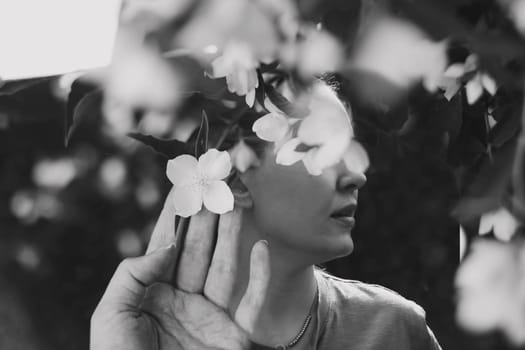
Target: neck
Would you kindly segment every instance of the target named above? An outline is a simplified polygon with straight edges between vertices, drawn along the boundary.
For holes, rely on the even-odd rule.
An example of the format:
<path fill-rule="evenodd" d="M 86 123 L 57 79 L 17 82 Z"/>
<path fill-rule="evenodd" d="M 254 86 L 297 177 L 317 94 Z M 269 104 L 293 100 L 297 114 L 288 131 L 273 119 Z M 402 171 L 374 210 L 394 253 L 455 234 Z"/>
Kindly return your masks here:
<path fill-rule="evenodd" d="M 239 249 L 238 272 L 235 291 L 231 303 L 231 311 L 236 309 L 245 290 L 249 279 L 250 252 L 253 245 L 258 240 L 265 239 L 269 242 L 271 275 L 266 297 L 253 334 L 249 334 L 252 340 L 262 345 L 273 346 L 277 344 L 288 344 L 300 331 L 309 312 L 315 296 L 317 287 L 313 264 L 302 263 L 305 259 L 297 252 L 282 244 L 277 240 L 272 239 L 272 235 L 263 234 L 256 229 L 249 215 L 245 211 Z"/>

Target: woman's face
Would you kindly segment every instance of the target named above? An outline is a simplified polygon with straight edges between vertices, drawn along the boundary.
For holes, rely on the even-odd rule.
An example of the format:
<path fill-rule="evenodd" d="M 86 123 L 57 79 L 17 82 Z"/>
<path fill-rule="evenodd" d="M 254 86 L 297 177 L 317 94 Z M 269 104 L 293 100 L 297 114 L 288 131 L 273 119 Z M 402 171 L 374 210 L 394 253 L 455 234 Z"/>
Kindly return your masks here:
<path fill-rule="evenodd" d="M 364 174 L 349 171 L 343 161 L 327 169 L 319 176 L 309 175 L 302 162 L 287 166 L 276 164 L 273 152 L 268 150 L 261 161 L 261 165 L 244 174 L 244 182 L 250 193 L 253 202 L 252 213 L 255 226 L 269 241 L 271 246 L 277 244 L 289 250 L 305 255 L 313 263 L 318 263 L 349 254 L 353 251 L 353 242 L 350 234 L 354 223 L 353 217 L 357 203 L 358 189 L 364 185 L 366 181 Z"/>

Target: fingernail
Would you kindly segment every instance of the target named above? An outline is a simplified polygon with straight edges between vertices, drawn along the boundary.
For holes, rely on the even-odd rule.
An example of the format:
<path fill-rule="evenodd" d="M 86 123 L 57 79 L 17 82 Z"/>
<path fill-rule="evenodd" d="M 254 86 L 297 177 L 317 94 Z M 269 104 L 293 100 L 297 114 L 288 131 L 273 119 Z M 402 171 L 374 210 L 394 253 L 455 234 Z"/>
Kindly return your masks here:
<path fill-rule="evenodd" d="M 269 246 L 269 244 L 267 240 L 263 240 L 259 241 L 261 242 L 267 246 Z"/>

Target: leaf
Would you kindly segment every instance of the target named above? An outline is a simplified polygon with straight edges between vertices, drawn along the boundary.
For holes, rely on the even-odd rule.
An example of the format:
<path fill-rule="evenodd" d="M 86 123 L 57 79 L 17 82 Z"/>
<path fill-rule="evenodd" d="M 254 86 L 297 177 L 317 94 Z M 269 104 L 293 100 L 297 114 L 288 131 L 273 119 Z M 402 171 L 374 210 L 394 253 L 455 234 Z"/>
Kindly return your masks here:
<path fill-rule="evenodd" d="M 281 94 L 271 85 L 265 85 L 266 94 L 271 102 L 275 105 L 287 115 L 292 118 L 303 118 L 307 116 L 310 112 L 308 108 L 298 106 L 292 103 Z"/>
<path fill-rule="evenodd" d="M 262 107 L 263 105 L 264 107 L 264 101 L 266 93 L 265 90 L 265 84 L 264 79 L 262 75 L 262 70 L 257 70 L 258 82 L 258 86 L 256 90 L 256 99 Z"/>
<path fill-rule="evenodd" d="M 77 106 L 86 95 L 97 90 L 101 98 L 102 95 L 95 85 L 89 84 L 78 79 L 73 82 L 67 101 L 65 117 L 64 124 L 64 141 L 67 146 L 71 136 L 70 130 L 75 122 L 81 120 L 75 116 L 76 113 L 83 112 L 87 109 L 93 111 L 92 107 L 89 109 L 87 102 L 91 102 L 93 103 L 96 101 L 92 101 L 94 97 L 89 98 L 85 103 L 86 104 L 82 108 L 77 110 Z"/>
<path fill-rule="evenodd" d="M 175 139 L 169 140 L 165 140 L 156 138 L 150 135 L 146 135 L 138 133 L 129 133 L 126 135 L 152 148 L 153 150 L 169 159 L 172 159 L 180 155 L 185 154 L 192 154 L 191 150 L 191 146 L 181 141 Z"/>
<path fill-rule="evenodd" d="M 65 146 L 67 147 L 70 141 L 73 134 L 77 128 L 80 123 L 90 117 L 101 114 L 102 90 L 95 90 L 83 96 L 75 107 L 69 117 L 66 117 L 65 142 Z"/>
<path fill-rule="evenodd" d="M 54 76 L 51 77 L 37 78 L 19 80 L 9 81 L 2 81 L 0 78 L 0 95 L 10 95 L 15 94 L 21 91 L 42 83 L 46 83 L 51 80 L 57 78 Z"/>
<path fill-rule="evenodd" d="M 209 131 L 209 121 L 206 113 L 203 109 L 202 114 L 201 124 L 200 126 L 195 143 L 195 158 L 199 158 L 200 155 L 205 153 L 208 149 Z"/>

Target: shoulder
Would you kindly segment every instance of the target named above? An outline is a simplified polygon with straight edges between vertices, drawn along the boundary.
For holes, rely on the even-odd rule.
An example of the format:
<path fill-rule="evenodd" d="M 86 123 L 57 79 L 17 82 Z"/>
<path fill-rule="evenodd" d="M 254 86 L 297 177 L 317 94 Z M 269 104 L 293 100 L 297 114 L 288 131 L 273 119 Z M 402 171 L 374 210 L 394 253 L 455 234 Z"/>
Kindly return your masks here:
<path fill-rule="evenodd" d="M 326 282 L 328 296 L 333 303 L 342 304 L 350 304 L 355 307 L 395 312 L 409 316 L 425 317 L 425 312 L 418 304 L 402 296 L 398 293 L 381 285 L 366 283 L 360 281 L 343 279 L 333 276 L 323 271 L 317 271 L 318 276 Z"/>
<path fill-rule="evenodd" d="M 353 337 L 353 341 L 368 343 L 372 341 L 381 348 L 380 344 L 396 344 L 397 348 L 410 349 L 439 349 L 439 345 L 426 323 L 425 312 L 419 305 L 396 292 L 383 286 L 352 280 L 341 279 L 322 271 L 316 271 L 321 293 L 323 293 L 327 304 L 326 325 L 327 330 L 337 338 L 337 334 L 352 333 L 360 336 Z"/>

